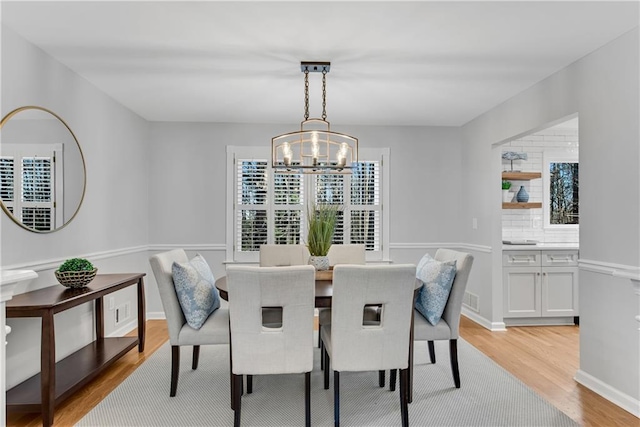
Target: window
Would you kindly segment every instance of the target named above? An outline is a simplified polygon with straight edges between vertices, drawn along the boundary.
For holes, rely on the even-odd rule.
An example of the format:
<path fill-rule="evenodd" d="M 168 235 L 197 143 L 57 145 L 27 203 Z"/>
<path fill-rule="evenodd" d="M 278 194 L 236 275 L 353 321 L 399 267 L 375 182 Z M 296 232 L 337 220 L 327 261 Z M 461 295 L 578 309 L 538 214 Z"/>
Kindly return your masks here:
<path fill-rule="evenodd" d="M 56 176 L 62 173 L 61 168 L 56 168 L 56 158 L 61 158 L 61 146 L 53 145 L 27 144 L 23 145 L 7 144 L 3 146 L 3 153 L 0 159 L 0 196 L 7 209 L 25 226 L 38 231 L 49 231 L 56 227 L 56 218 L 62 220 L 62 213 L 56 211 L 56 196 L 61 197 L 62 188 L 56 188 Z"/>
<path fill-rule="evenodd" d="M 544 193 L 546 204 L 544 208 L 545 224 L 549 227 L 570 227 L 579 225 L 579 163 L 576 153 L 564 152 L 551 152 L 545 154 L 543 181 Z"/>
<path fill-rule="evenodd" d="M 228 181 L 232 188 L 228 197 L 227 259 L 240 262 L 257 262 L 259 258 L 259 247 L 263 244 L 305 244 L 307 209 L 313 203 L 322 203 L 342 206 L 334 236 L 334 243 L 360 243 L 366 246 L 368 261 L 388 259 L 388 246 L 385 242 L 389 223 L 383 216 L 384 199 L 388 186 L 382 179 L 388 177 L 385 159 L 389 154 L 389 149 L 378 149 L 360 150 L 360 161 L 351 174 L 288 174 L 274 173 L 269 163 L 270 154 L 268 147 L 228 147 Z"/>

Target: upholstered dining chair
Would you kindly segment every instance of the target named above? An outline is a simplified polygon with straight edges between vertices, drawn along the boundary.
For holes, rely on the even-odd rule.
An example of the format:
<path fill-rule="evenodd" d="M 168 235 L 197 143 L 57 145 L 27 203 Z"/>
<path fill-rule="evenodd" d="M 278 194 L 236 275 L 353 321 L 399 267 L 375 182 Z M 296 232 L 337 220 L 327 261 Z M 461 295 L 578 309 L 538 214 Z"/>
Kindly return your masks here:
<path fill-rule="evenodd" d="M 366 249 L 364 244 L 333 244 L 330 248 L 328 254 L 330 266 L 334 267 L 337 265 L 346 264 L 363 265 L 366 261 Z M 331 308 L 320 308 L 318 311 L 318 320 L 319 328 L 326 324 L 329 324 L 331 320 Z M 373 307 L 368 307 L 364 314 L 367 320 L 373 321 L 377 321 L 378 317 L 377 310 Z M 318 347 L 322 348 L 320 334 L 318 336 Z M 325 366 L 323 360 L 321 367 Z"/>
<path fill-rule="evenodd" d="M 265 244 L 260 246 L 259 257 L 260 267 L 279 267 L 284 266 L 307 265 L 309 258 L 309 252 L 306 246 L 299 244 Z M 282 324 L 282 311 L 278 308 L 265 307 L 263 310 L 263 319 L 265 323 L 275 327 Z"/>
<path fill-rule="evenodd" d="M 172 269 L 173 263 L 188 263 L 189 259 L 183 249 L 176 249 L 170 251 L 157 254 L 150 257 L 150 262 L 158 288 L 164 310 L 167 323 L 171 348 L 171 374 L 170 397 L 176 396 L 180 367 L 180 346 L 193 346 L 192 361 L 192 369 L 196 370 L 198 366 L 200 345 L 206 345 L 229 344 L 229 316 L 227 308 L 220 307 L 208 316 L 199 329 L 194 329 L 188 324 L 177 296 L 174 284 Z"/>
<path fill-rule="evenodd" d="M 333 244 L 330 248 L 328 254 L 330 266 L 335 266 L 341 264 L 352 264 L 361 265 L 366 263 L 366 249 L 364 244 Z"/>
<path fill-rule="evenodd" d="M 460 318 L 463 298 L 474 258 L 471 254 L 448 249 L 438 248 L 433 259 L 440 262 L 456 261 L 456 272 L 444 311 L 439 321 L 434 326 L 416 309 L 414 315 L 414 341 L 427 341 L 431 363 L 436 363 L 434 340 L 449 340 L 450 361 L 455 387 L 460 389 L 460 379 L 457 352 L 457 341 L 459 333 Z"/>
<path fill-rule="evenodd" d="M 247 393 L 252 393 L 253 385 L 251 380 L 254 375 L 305 373 L 305 425 L 310 426 L 310 376 L 313 366 L 313 332 L 315 296 L 315 270 L 313 266 L 269 267 L 227 266 L 227 278 L 231 339 L 231 363 L 234 398 L 234 426 L 240 426 L 241 413 L 242 377 L 247 374 Z M 282 307 L 282 325 L 278 327 L 271 327 L 265 324 L 262 318 L 262 307 Z"/>
<path fill-rule="evenodd" d="M 260 260 L 260 267 L 266 267 L 283 266 L 304 265 L 308 264 L 309 256 L 310 255 L 305 245 L 297 244 L 265 244 L 260 246 L 259 256 Z"/>
<path fill-rule="evenodd" d="M 324 388 L 329 389 L 329 368 L 334 370 L 334 425 L 340 426 L 340 373 L 348 371 L 368 371 L 401 370 L 400 380 L 401 421 L 403 426 L 408 426 L 408 369 L 410 334 L 416 267 L 412 264 L 390 265 L 339 265 L 334 268 L 331 323 L 323 326 L 321 330 L 321 336 L 325 352 Z M 372 304 L 381 305 L 380 323 L 366 325 L 363 320 L 363 312 L 366 306 Z"/>

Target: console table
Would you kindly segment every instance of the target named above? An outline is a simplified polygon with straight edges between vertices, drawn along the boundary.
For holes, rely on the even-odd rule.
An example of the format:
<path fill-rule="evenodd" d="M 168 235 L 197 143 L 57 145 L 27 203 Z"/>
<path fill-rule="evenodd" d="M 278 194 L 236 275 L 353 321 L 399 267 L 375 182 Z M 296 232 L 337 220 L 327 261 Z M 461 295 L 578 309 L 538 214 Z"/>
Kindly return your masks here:
<path fill-rule="evenodd" d="M 47 427 L 53 424 L 55 406 L 67 398 L 119 358 L 137 345 L 139 353 L 144 350 L 145 336 L 145 305 L 143 273 L 129 274 L 98 274 L 87 287 L 73 289 L 58 285 L 18 295 L 6 303 L 6 318 L 29 317 L 40 317 L 42 321 L 41 348 L 41 372 L 7 391 L 6 402 L 8 412 L 42 412 L 43 426 Z M 55 344 L 54 314 L 91 301 L 95 301 L 95 312 L 96 340 L 56 363 Z M 137 337 L 121 337 L 105 338 L 104 333 L 104 296 L 132 285 L 137 285 L 138 331 Z"/>

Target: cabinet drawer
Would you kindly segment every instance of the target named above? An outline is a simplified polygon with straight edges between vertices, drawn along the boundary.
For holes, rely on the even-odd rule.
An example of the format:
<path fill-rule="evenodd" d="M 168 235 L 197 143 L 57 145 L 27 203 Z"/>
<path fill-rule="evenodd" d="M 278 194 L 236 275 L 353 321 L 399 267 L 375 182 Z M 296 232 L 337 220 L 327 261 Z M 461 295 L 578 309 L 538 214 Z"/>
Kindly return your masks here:
<path fill-rule="evenodd" d="M 503 266 L 515 267 L 522 266 L 522 267 L 529 266 L 541 266 L 541 251 L 509 251 L 507 252 L 503 252 Z"/>
<path fill-rule="evenodd" d="M 568 251 L 542 251 L 542 266 L 578 266 L 578 251 L 566 250 Z"/>

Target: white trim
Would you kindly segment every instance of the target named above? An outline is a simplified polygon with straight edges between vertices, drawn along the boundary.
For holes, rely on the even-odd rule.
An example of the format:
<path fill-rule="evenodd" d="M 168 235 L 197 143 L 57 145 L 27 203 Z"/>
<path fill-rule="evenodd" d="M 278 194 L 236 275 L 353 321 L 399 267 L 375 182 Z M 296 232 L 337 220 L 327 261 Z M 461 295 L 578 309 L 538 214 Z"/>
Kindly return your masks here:
<path fill-rule="evenodd" d="M 640 267 L 621 264 L 612 263 L 590 260 L 581 258 L 578 262 L 578 267 L 582 270 L 623 278 L 636 279 L 636 280 L 640 279 Z"/>
<path fill-rule="evenodd" d="M 61 258 L 41 260 L 28 263 L 23 263 L 1 266 L 1 270 L 22 270 L 27 269 L 36 271 L 40 271 L 57 268 L 65 259 L 76 257 L 89 258 L 93 260 L 105 259 L 149 251 L 164 251 L 181 248 L 187 251 L 226 251 L 227 247 L 226 243 L 210 244 L 203 243 L 191 244 L 158 243 L 147 245 L 130 247 L 84 254 L 69 255 Z M 393 243 L 389 244 L 389 249 L 417 249 L 422 250 L 444 248 L 457 249 L 464 249 L 477 252 L 488 253 L 492 252 L 492 247 L 465 243 L 444 242 L 440 243 Z M 640 271 L 640 268 L 626 266 L 631 271 Z M 375 262 L 392 262 L 390 259 L 386 258 Z M 227 260 L 226 262 L 230 263 L 234 261 Z"/>
<path fill-rule="evenodd" d="M 156 244 L 152 245 L 149 245 L 148 250 L 151 251 L 166 251 L 176 249 L 183 249 L 186 251 L 226 251 L 226 244 Z"/>
<path fill-rule="evenodd" d="M 612 387 L 608 384 L 582 370 L 578 370 L 574 376 L 574 380 L 625 410 L 640 418 L 640 401 Z"/>
<path fill-rule="evenodd" d="M 423 250 L 443 248 L 452 249 L 463 249 L 476 252 L 488 253 L 492 253 L 492 246 L 479 245 L 467 243 L 443 242 L 439 243 L 390 243 L 390 249 L 419 249 Z"/>
<path fill-rule="evenodd" d="M 240 147 L 234 146 L 226 146 L 226 181 L 225 185 L 226 199 L 226 205 L 225 209 L 226 213 L 226 225 L 225 260 L 228 262 L 234 260 L 234 235 L 235 237 L 234 218 L 235 211 L 234 190 L 233 188 L 234 184 L 235 162 L 235 153 L 240 150 Z"/>
<path fill-rule="evenodd" d="M 139 246 L 110 250 L 79 255 L 70 255 L 60 258 L 37 261 L 30 263 L 25 263 L 2 266 L 2 270 L 17 269 L 30 269 L 36 271 L 41 271 L 51 269 L 55 269 L 63 262 L 67 259 L 77 257 L 87 258 L 93 260 L 105 259 L 120 256 L 149 251 L 149 246 Z"/>
<path fill-rule="evenodd" d="M 615 277 L 626 278 L 636 282 L 640 281 L 640 271 L 621 271 L 617 270 L 613 272 L 613 276 Z"/>
<path fill-rule="evenodd" d="M 138 324 L 137 322 L 137 318 L 133 319 L 117 329 L 108 334 L 107 337 L 120 337 L 124 336 L 130 332 L 137 328 Z"/>
<path fill-rule="evenodd" d="M 161 312 L 147 312 L 146 315 L 146 320 L 165 320 L 166 318 L 166 316 L 164 312 L 163 311 Z"/>
<path fill-rule="evenodd" d="M 378 261 L 388 260 L 390 256 L 389 252 L 390 248 L 390 209 L 389 205 L 390 195 L 390 148 L 380 148 L 380 172 L 382 176 L 381 206 L 382 220 L 381 228 L 380 232 L 382 233 L 381 250 L 381 257 Z"/>
<path fill-rule="evenodd" d="M 506 331 L 506 326 L 504 322 L 492 322 L 467 308 L 463 306 L 461 314 L 478 324 L 487 329 L 494 332 Z"/>

